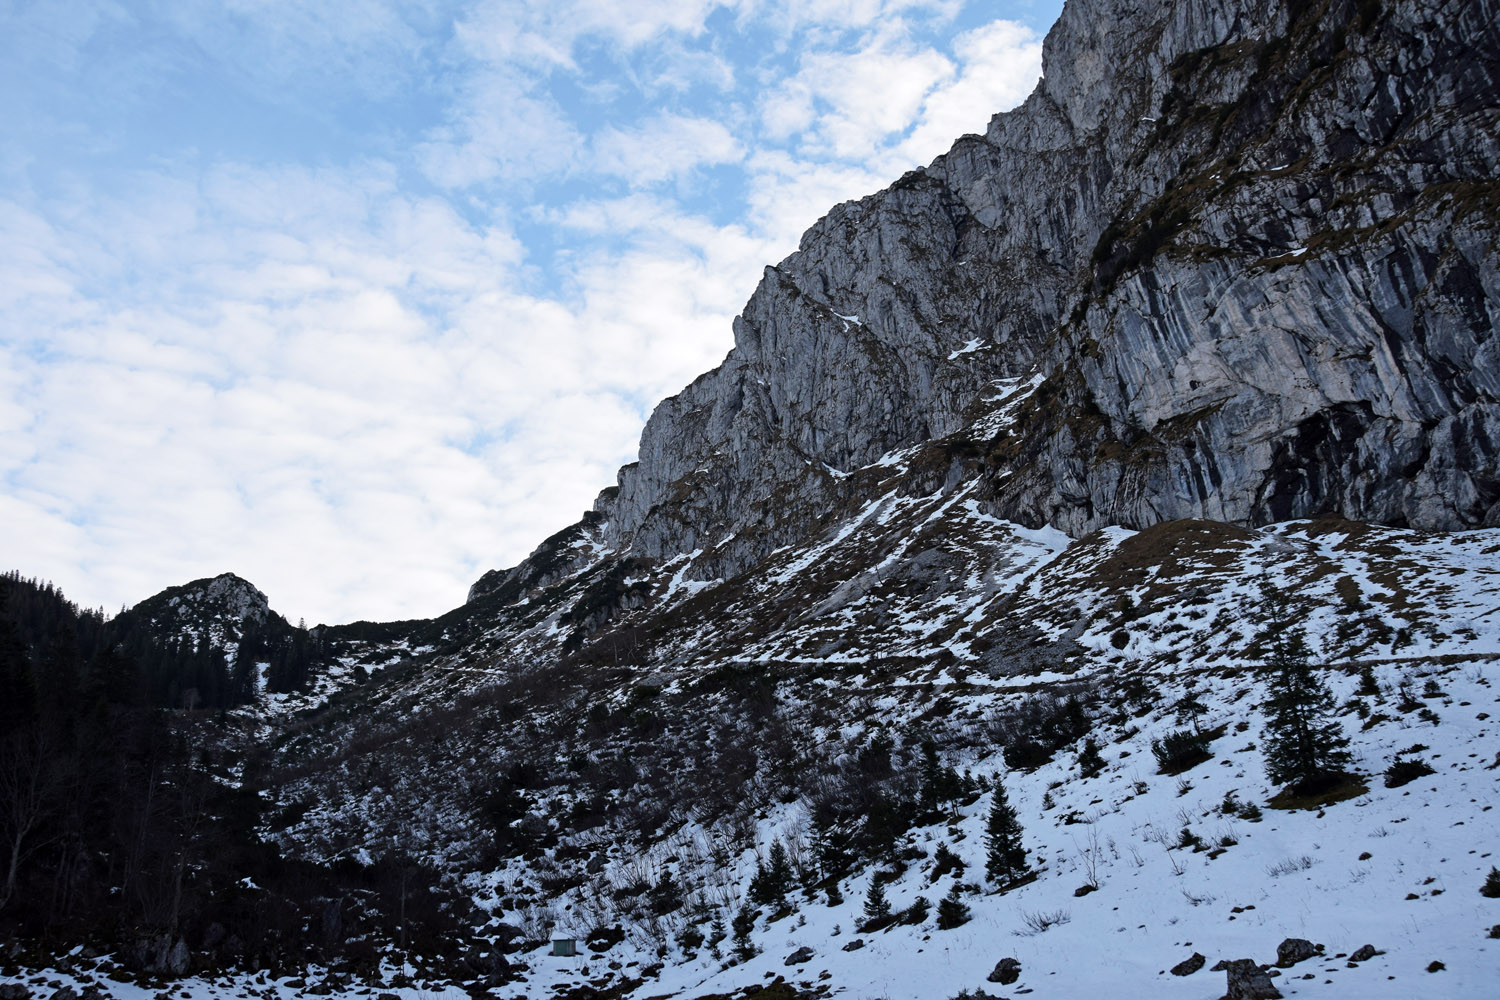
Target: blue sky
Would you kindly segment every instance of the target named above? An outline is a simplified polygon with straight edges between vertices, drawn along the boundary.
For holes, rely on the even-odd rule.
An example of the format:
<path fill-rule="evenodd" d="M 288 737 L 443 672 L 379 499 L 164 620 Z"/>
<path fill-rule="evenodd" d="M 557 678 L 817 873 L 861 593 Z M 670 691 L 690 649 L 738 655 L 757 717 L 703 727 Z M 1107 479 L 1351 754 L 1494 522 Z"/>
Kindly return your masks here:
<path fill-rule="evenodd" d="M 285 615 L 323 622 L 429 616 L 456 606 L 480 572 L 519 561 L 545 535 L 573 521 L 634 454 L 641 427 L 654 404 L 718 362 L 732 345 L 730 323 L 766 265 L 791 253 L 801 232 L 838 201 L 873 192 L 1025 97 L 1040 74 L 1040 39 L 1060 11 L 1060 0 L 796 0 L 792 2 L 417 0 L 146 0 L 0 3 L 0 524 L 0 565 L 55 581 L 78 602 L 114 610 L 172 584 L 230 569 L 258 584 Z"/>

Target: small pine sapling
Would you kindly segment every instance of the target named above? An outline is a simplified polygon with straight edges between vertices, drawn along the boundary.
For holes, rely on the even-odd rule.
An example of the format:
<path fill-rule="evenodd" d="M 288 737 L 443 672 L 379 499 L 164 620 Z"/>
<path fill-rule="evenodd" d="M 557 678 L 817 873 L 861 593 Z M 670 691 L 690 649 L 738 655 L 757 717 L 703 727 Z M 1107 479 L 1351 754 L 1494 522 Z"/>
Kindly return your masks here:
<path fill-rule="evenodd" d="M 750 936 L 754 929 L 758 913 L 750 904 L 746 903 L 732 921 L 736 956 L 742 961 L 748 960 L 757 954 L 757 950 L 751 941 Z"/>
<path fill-rule="evenodd" d="M 792 887 L 794 877 L 787 850 L 783 842 L 778 839 L 772 843 L 768 862 L 759 862 L 749 887 L 749 898 L 753 903 L 780 911 L 786 907 L 786 895 Z"/>
<path fill-rule="evenodd" d="M 961 858 L 953 852 L 946 842 L 940 842 L 934 852 L 934 864 L 930 881 L 934 883 L 949 872 L 953 872 L 960 876 L 964 873 L 965 865 Z"/>
<path fill-rule="evenodd" d="M 660 879 L 648 893 L 648 903 L 650 911 L 657 916 L 664 916 L 679 909 L 682 904 L 682 894 L 671 869 L 665 869 Z"/>
<path fill-rule="evenodd" d="M 1106 764 L 1097 741 L 1093 736 L 1087 737 L 1078 757 L 1078 762 L 1083 778 L 1093 777 L 1103 771 Z"/>
<path fill-rule="evenodd" d="M 1480 890 L 1481 895 L 1490 898 L 1500 898 L 1500 868 L 1492 866 Z"/>
<path fill-rule="evenodd" d="M 716 959 L 722 958 L 721 944 L 727 936 L 722 915 L 716 911 L 712 920 L 708 937 L 708 943 L 711 955 Z"/>
<path fill-rule="evenodd" d="M 1400 787 L 1422 777 L 1436 773 L 1433 767 L 1423 759 L 1419 757 L 1398 757 L 1385 772 L 1385 786 L 1391 788 Z"/>
<path fill-rule="evenodd" d="M 784 907 L 786 894 L 793 888 L 795 878 L 788 851 L 784 843 L 778 839 L 772 845 L 768 870 L 769 893 L 775 906 Z"/>
<path fill-rule="evenodd" d="M 1197 690 L 1190 684 L 1185 689 L 1183 697 L 1174 704 L 1175 719 L 1180 724 L 1190 724 L 1194 733 L 1202 734 L 1201 719 L 1208 711 Z"/>
<path fill-rule="evenodd" d="M 926 897 L 918 895 L 909 907 L 897 914 L 896 918 L 898 923 L 909 925 L 919 925 L 925 921 L 930 912 L 931 906 L 930 902 Z"/>
<path fill-rule="evenodd" d="M 970 909 L 962 900 L 959 895 L 958 885 L 954 884 L 947 896 L 943 897 L 938 903 L 937 926 L 939 930 L 953 929 L 969 921 L 971 917 Z"/>

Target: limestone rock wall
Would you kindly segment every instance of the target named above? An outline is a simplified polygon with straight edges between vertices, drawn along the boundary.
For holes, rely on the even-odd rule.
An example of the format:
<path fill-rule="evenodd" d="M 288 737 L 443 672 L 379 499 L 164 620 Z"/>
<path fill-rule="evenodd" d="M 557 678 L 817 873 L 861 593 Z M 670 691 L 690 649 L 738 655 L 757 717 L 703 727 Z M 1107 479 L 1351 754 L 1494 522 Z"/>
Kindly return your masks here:
<path fill-rule="evenodd" d="M 659 406 L 643 432 L 639 457 L 600 498 L 593 515 L 602 550 L 655 561 L 695 552 L 693 576 L 728 578 L 859 504 L 855 471 L 894 450 L 946 438 L 964 444 L 941 484 L 981 479 L 992 512 L 1032 527 L 1047 523 L 1076 535 L 1113 522 L 1135 527 L 1188 516 L 1251 524 L 1321 513 L 1439 530 L 1500 522 L 1500 435 L 1494 329 L 1499 310 L 1500 0 L 1070 0 L 1044 45 L 1045 76 L 1027 102 L 880 194 L 836 207 L 804 236 L 799 251 L 767 272 L 735 324 L 735 346 L 723 364 Z M 1039 373 L 1043 382 L 1006 429 L 982 420 L 996 379 Z"/>

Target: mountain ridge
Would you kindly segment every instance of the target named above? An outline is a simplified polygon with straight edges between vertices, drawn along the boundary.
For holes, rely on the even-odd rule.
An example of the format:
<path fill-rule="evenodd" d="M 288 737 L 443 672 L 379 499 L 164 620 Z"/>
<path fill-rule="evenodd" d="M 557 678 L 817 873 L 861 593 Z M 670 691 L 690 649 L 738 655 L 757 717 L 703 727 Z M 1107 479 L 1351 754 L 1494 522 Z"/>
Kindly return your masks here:
<path fill-rule="evenodd" d="M 205 863 L 193 910 L 136 951 L 135 968 L 270 969 L 236 987 L 267 997 L 380 988 L 416 996 L 408 959 L 449 995 L 726 997 L 967 996 L 1005 959 L 1024 968 L 1018 988 L 1147 997 L 1208 995 L 1190 948 L 1231 963 L 1291 938 L 1330 942 L 1315 967 L 1274 980 L 1287 994 L 1357 979 L 1361 995 L 1407 997 L 1418 980 L 1457 996 L 1486 996 L 1492 981 L 1483 815 L 1500 805 L 1491 679 L 1500 646 L 1500 526 L 1493 525 L 1496 239 L 1497 2 L 1440 0 L 1070 0 L 1045 45 L 1048 73 L 1028 102 L 880 194 L 834 208 L 763 281 L 736 322 L 736 350 L 651 416 L 639 456 L 579 522 L 552 535 L 517 566 L 484 574 L 461 606 L 434 620 L 321 627 L 304 636 L 308 682 L 228 714 L 171 717 L 206 753 L 180 770 L 235 798 L 237 832 L 253 831 L 257 878 Z M 1350 774 L 1303 800 L 1266 776 L 1271 641 L 1292 631 L 1307 637 L 1309 668 L 1334 694 L 1328 722 L 1351 745 Z M 986 872 L 987 815 L 1004 787 L 1024 829 L 1030 871 L 1015 881 Z M 274 932 L 210 933 L 225 899 L 281 907 Z M 407 941 L 408 883 L 422 882 L 422 945 Z M 928 892 L 973 920 L 933 922 Z M 546 955 L 551 938 L 572 940 L 585 955 Z M 877 886 L 896 907 L 871 919 Z M 1173 741 L 1201 752 L 1174 761 Z"/>
<path fill-rule="evenodd" d="M 1323 514 L 1426 528 L 1473 527 L 1500 519 L 1492 324 L 1500 310 L 1493 222 L 1500 158 L 1485 97 L 1497 88 L 1495 3 L 1179 3 L 1159 22 L 1155 6 L 1069 3 L 1045 44 L 1046 74 L 1029 100 L 882 193 L 836 207 L 764 279 L 735 323 L 736 345 L 724 363 L 657 407 L 642 434 L 641 456 L 595 504 L 607 549 L 657 560 L 710 549 L 699 578 L 731 576 L 802 533 L 840 500 L 839 476 L 899 448 L 964 432 L 992 379 L 1043 374 L 1041 390 L 997 471 L 1015 477 L 994 489 L 994 509 L 1020 524 L 1059 526 L 1076 537 L 1110 522 L 1137 527 L 1185 516 L 1255 524 Z M 1383 60 L 1420 36 L 1428 50 L 1390 75 Z M 1344 88 L 1376 111 L 1353 121 L 1336 96 Z M 1273 208 L 1269 217 L 1234 211 L 1250 203 Z M 1438 255 L 1414 251 L 1423 239 L 1445 249 Z M 1206 313 L 1186 311 L 1192 300 L 1214 303 Z M 1437 287 L 1431 309 L 1420 289 Z"/>

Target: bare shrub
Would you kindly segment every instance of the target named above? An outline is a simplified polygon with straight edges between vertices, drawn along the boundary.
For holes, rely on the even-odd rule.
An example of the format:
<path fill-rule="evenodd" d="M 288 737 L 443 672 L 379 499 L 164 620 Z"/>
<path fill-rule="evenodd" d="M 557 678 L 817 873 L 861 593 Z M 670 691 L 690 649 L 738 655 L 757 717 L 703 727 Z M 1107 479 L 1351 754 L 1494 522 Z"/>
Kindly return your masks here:
<path fill-rule="evenodd" d="M 1029 936 L 1043 933 L 1052 927 L 1070 922 L 1071 918 L 1069 911 L 1059 909 L 1052 911 L 1024 911 L 1021 913 L 1024 930 L 1017 933 Z"/>

